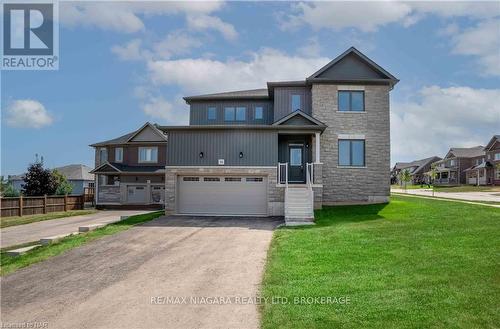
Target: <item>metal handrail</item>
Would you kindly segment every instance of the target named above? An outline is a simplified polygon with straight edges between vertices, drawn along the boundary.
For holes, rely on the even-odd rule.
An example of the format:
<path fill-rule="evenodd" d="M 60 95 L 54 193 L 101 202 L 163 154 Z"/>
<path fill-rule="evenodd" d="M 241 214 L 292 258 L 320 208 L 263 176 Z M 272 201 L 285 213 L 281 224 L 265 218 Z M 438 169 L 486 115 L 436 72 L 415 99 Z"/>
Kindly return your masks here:
<path fill-rule="evenodd" d="M 288 163 L 278 163 L 278 179 L 277 179 L 279 184 L 283 184 L 283 181 L 288 188 Z M 283 176 L 284 173 L 284 178 L 283 180 Z M 282 169 L 283 168 L 285 169 Z"/>
<path fill-rule="evenodd" d="M 306 181 L 307 185 L 311 198 L 311 209 L 314 209 L 314 193 L 312 187 L 313 182 L 314 184 L 314 164 L 312 163 L 307 163 L 306 166 Z"/>

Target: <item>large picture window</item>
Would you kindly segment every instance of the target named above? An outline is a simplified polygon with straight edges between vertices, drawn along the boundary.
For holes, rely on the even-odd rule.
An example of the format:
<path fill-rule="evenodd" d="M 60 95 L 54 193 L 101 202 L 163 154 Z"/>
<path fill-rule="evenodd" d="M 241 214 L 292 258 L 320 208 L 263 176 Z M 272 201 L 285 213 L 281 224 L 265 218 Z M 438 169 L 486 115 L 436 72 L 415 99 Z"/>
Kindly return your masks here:
<path fill-rule="evenodd" d="M 156 147 L 139 147 L 139 163 L 154 163 L 158 162 L 158 148 Z"/>
<path fill-rule="evenodd" d="M 364 91 L 338 91 L 338 111 L 344 111 L 361 112 L 365 111 L 364 102 Z"/>
<path fill-rule="evenodd" d="M 341 166 L 356 166 L 361 167 L 365 166 L 365 140 L 338 140 L 338 153 L 339 151 L 338 164 Z"/>

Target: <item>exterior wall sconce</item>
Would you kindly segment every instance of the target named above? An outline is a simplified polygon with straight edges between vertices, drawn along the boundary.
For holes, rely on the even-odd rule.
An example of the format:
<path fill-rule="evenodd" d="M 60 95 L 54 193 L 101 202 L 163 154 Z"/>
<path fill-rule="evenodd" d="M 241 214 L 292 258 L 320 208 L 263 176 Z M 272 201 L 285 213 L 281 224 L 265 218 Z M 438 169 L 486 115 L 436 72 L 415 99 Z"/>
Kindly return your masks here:
<path fill-rule="evenodd" d="M 239 154 L 239 158 L 243 158 L 243 152 L 240 152 Z"/>
<path fill-rule="evenodd" d="M 199 153 L 199 158 L 203 158 L 204 157 L 204 153 L 202 152 Z"/>

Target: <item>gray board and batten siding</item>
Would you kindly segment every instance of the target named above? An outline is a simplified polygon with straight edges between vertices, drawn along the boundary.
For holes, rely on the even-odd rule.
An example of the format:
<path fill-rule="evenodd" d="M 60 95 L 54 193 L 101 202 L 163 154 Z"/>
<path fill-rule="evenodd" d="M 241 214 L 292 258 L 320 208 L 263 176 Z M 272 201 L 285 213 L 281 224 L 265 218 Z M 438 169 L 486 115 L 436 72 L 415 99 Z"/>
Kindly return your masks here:
<path fill-rule="evenodd" d="M 207 125 L 230 124 L 237 124 L 256 125 L 260 124 L 267 125 L 272 124 L 274 118 L 273 115 L 273 106 L 272 101 L 268 100 L 216 100 L 212 101 L 192 101 L 190 105 L 190 125 Z M 246 107 L 246 120 L 242 121 L 225 121 L 224 114 L 224 107 Z M 213 120 L 209 120 L 208 115 L 208 107 L 216 107 L 216 118 Z M 255 119 L 255 107 L 263 107 L 263 119 Z"/>
<path fill-rule="evenodd" d="M 167 166 L 219 166 L 218 159 L 224 159 L 224 166 L 275 166 L 278 161 L 278 132 L 274 130 L 228 129 L 211 130 L 173 130 L 169 132 L 169 146 L 167 149 Z"/>

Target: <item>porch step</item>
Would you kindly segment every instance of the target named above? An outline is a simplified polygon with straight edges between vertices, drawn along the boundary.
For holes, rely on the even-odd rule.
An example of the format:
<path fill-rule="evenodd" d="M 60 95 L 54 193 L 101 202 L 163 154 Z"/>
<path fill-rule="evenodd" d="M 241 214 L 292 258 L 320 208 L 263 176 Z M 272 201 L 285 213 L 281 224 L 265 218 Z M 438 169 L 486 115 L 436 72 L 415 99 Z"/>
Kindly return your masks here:
<path fill-rule="evenodd" d="M 290 187 L 286 190 L 285 194 L 285 225 L 303 225 L 314 224 L 314 211 L 311 198 L 314 196 L 312 192 L 306 185 L 302 185 L 299 187 Z"/>

